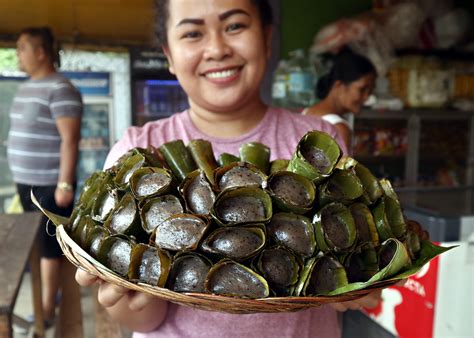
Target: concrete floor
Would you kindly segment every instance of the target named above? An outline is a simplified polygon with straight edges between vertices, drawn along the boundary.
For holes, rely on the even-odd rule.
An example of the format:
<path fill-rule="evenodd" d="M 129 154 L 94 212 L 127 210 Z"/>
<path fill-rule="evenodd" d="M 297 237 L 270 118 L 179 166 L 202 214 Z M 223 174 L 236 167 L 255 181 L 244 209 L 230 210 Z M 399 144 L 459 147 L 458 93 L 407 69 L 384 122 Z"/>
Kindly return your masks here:
<path fill-rule="evenodd" d="M 92 292 L 90 288 L 81 288 L 81 302 L 83 317 L 84 338 L 95 338 L 95 315 L 94 302 L 92 296 Z M 31 282 L 30 273 L 26 272 L 24 275 L 15 306 L 14 310 L 14 314 L 18 315 L 19 317 L 24 318 L 33 313 Z M 17 331 L 14 326 L 13 338 L 18 338 L 33 337 L 33 330 L 30 330 L 24 334 Z M 55 334 L 54 326 L 46 331 L 46 338 L 54 338 Z M 126 330 L 123 330 L 123 338 L 131 338 L 131 333 Z"/>

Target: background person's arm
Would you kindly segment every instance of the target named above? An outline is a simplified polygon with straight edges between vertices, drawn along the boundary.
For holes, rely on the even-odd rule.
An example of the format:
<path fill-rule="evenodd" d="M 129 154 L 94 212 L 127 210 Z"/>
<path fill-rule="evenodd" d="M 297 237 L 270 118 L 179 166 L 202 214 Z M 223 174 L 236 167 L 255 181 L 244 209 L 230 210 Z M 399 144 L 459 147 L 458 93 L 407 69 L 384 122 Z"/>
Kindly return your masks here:
<path fill-rule="evenodd" d="M 76 179 L 76 166 L 78 158 L 78 151 L 80 138 L 81 118 L 79 117 L 74 117 L 64 116 L 56 119 L 56 124 L 61 138 L 60 151 L 60 163 L 58 183 L 60 182 L 64 182 L 72 185 Z M 55 192 L 55 200 L 57 205 L 61 207 L 67 207 L 73 202 L 74 196 L 74 191 L 69 189 L 58 187 Z"/>

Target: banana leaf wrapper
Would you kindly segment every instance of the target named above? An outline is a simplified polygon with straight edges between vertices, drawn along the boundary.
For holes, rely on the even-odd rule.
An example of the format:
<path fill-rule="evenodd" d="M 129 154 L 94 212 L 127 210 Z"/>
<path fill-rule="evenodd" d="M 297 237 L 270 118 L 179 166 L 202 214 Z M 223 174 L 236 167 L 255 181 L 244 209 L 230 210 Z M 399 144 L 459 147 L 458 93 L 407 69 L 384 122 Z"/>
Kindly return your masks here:
<path fill-rule="evenodd" d="M 208 180 L 204 172 L 200 169 L 190 172 L 181 183 L 179 187 L 179 191 L 185 202 L 186 210 L 188 212 L 200 215 L 208 215 L 216 199 L 216 196 L 213 190 L 212 185 Z"/>
<path fill-rule="evenodd" d="M 353 217 L 357 231 L 359 242 L 364 243 L 371 243 L 375 248 L 379 247 L 380 243 L 379 235 L 376 227 L 374 218 L 369 208 L 365 204 L 361 203 L 355 203 L 351 204 L 349 208 Z"/>
<path fill-rule="evenodd" d="M 127 236 L 121 234 L 117 235 L 113 235 L 108 237 L 103 240 L 99 248 L 97 257 L 98 261 L 122 277 L 127 278 L 131 263 L 131 257 L 132 249 L 135 243 Z"/>
<path fill-rule="evenodd" d="M 347 256 L 344 260 L 344 265 L 348 279 L 350 283 L 359 282 L 364 282 L 368 280 L 374 276 L 379 270 L 378 259 L 377 253 L 375 249 L 371 243 L 366 243 L 347 255 Z"/>
<path fill-rule="evenodd" d="M 191 140 L 187 145 L 188 149 L 198 168 L 202 170 L 205 174 L 208 180 L 212 184 L 214 184 L 214 171 L 218 166 L 213 151 L 212 144 L 208 141 L 200 139 L 195 140 Z"/>
<path fill-rule="evenodd" d="M 334 202 L 325 206 L 314 216 L 313 221 L 317 244 L 320 250 L 324 252 L 330 251 L 339 252 L 346 252 L 351 250 L 356 243 L 357 233 L 354 220 L 350 211 L 347 207 L 342 204 L 337 202 Z"/>
<path fill-rule="evenodd" d="M 276 172 L 281 171 L 287 171 L 288 166 L 289 164 L 289 160 L 285 159 L 277 159 L 270 162 L 270 171 L 269 173 L 270 175 Z"/>
<path fill-rule="evenodd" d="M 292 212 L 299 214 L 305 214 L 313 208 L 316 197 L 316 189 L 312 181 L 301 175 L 286 171 L 279 171 L 269 176 L 267 183 L 267 189 L 275 204 L 281 211 Z"/>
<path fill-rule="evenodd" d="M 102 226 L 96 226 L 90 230 L 87 235 L 86 242 L 85 247 L 84 245 L 84 250 L 88 252 L 92 257 L 97 259 L 99 251 L 100 246 L 104 239 L 112 235 L 109 229 Z"/>
<path fill-rule="evenodd" d="M 407 228 L 405 220 L 400 203 L 395 199 L 389 196 L 384 196 L 385 210 L 388 222 L 389 222 L 391 230 L 395 237 L 402 238 L 406 234 Z"/>
<path fill-rule="evenodd" d="M 276 295 L 283 296 L 291 296 L 292 288 L 298 281 L 300 272 L 302 269 L 302 261 L 298 257 L 288 250 L 281 246 L 264 249 L 258 257 L 255 263 L 256 269 L 267 281 L 271 289 Z"/>
<path fill-rule="evenodd" d="M 80 206 L 84 210 L 88 211 L 92 209 L 97 195 L 102 189 L 105 186 L 111 186 L 114 184 L 113 181 L 112 171 L 108 170 L 103 172 L 99 171 L 94 172 L 90 177 L 86 179 L 76 206 Z"/>
<path fill-rule="evenodd" d="M 422 267 L 435 257 L 456 247 L 457 246 L 445 247 L 438 246 L 427 240 L 423 240 L 421 243 L 421 248 L 419 258 L 397 272 L 394 272 L 401 266 L 403 261 L 407 261 L 407 256 L 406 249 L 403 248 L 395 251 L 396 255 L 392 256 L 392 261 L 372 277 L 366 282 L 351 283 L 344 287 L 339 288 L 329 293 L 329 295 L 337 295 L 352 291 L 360 290 L 365 288 L 383 286 L 390 282 L 394 282 L 402 280 L 414 275 L 420 271 Z M 399 242 L 396 238 L 391 240 Z M 393 245 L 398 248 L 399 244 Z"/>
<path fill-rule="evenodd" d="M 382 278 L 390 277 L 397 274 L 397 273 L 410 266 L 411 262 L 409 255 L 403 243 L 398 240 L 394 238 L 391 238 L 382 243 L 378 253 L 379 257 L 379 269 L 383 271 Z"/>
<path fill-rule="evenodd" d="M 205 287 L 208 292 L 219 295 L 255 299 L 268 297 L 270 293 L 268 282 L 260 275 L 251 269 L 237 262 L 227 259 L 223 259 L 217 263 L 210 269 L 205 282 Z"/>
<path fill-rule="evenodd" d="M 394 238 L 395 236 L 392 231 L 389 221 L 387 217 L 385 201 L 382 197 L 377 203 L 372 211 L 374 218 L 378 234 L 381 242 L 385 241 L 390 238 Z"/>
<path fill-rule="evenodd" d="M 98 190 L 95 198 L 92 198 L 93 203 L 92 206 L 92 218 L 97 221 L 102 223 L 106 221 L 106 220 L 117 206 L 118 206 L 119 202 L 119 194 L 112 184 L 106 183 Z"/>
<path fill-rule="evenodd" d="M 174 186 L 173 177 L 170 171 L 166 169 L 154 167 L 142 167 L 134 172 L 130 180 L 130 187 L 133 195 L 138 201 L 148 198 L 165 194 L 173 190 Z"/>
<path fill-rule="evenodd" d="M 236 162 L 240 162 L 240 158 L 234 155 L 227 153 L 222 153 L 218 158 L 218 165 L 221 167 L 223 167 L 231 164 Z"/>
<path fill-rule="evenodd" d="M 342 154 L 341 150 L 335 140 L 327 133 L 317 131 L 313 131 L 306 134 L 300 141 L 297 146 L 297 148 L 288 166 L 288 170 L 304 176 L 313 181 L 316 185 L 331 174 Z"/>
<path fill-rule="evenodd" d="M 218 224 L 222 226 L 232 226 L 245 224 L 268 223 L 272 215 L 272 201 L 270 196 L 263 189 L 257 188 L 243 187 L 241 188 L 234 188 L 225 190 L 218 195 L 213 207 L 211 210 L 211 215 Z"/>
<path fill-rule="evenodd" d="M 267 226 L 267 234 L 274 242 L 288 249 L 297 255 L 305 259 L 314 255 L 317 247 L 313 225 L 308 217 L 291 213 L 279 212 L 281 213 L 275 213 Z"/>
<path fill-rule="evenodd" d="M 182 140 L 171 141 L 160 146 L 159 149 L 165 159 L 167 164 L 171 170 L 178 180 L 180 182 L 191 172 L 197 169 L 197 166 L 193 159 L 191 154 L 184 144 Z"/>
<path fill-rule="evenodd" d="M 140 147 L 136 147 L 131 149 L 121 156 L 113 165 L 111 169 L 112 171 L 117 172 L 129 159 L 131 157 L 138 154 L 144 158 L 144 166 L 155 167 L 164 167 L 164 160 L 162 156 L 158 150 L 154 147 L 150 145 L 146 148 Z"/>
<path fill-rule="evenodd" d="M 270 148 L 262 143 L 254 142 L 249 142 L 251 143 L 246 143 L 241 146 L 239 150 L 240 156 L 241 161 L 253 164 L 257 167 L 265 174 L 269 173 L 270 161 Z"/>
<path fill-rule="evenodd" d="M 262 251 L 266 244 L 267 239 L 266 236 L 265 225 L 261 224 L 254 224 L 256 225 L 248 226 L 222 227 L 215 230 L 206 237 L 201 245 L 202 251 L 211 254 L 220 256 L 220 258 L 228 258 L 237 261 L 243 261 L 256 255 Z"/>
<path fill-rule="evenodd" d="M 421 248 L 421 242 L 419 237 L 418 234 L 413 231 L 409 230 L 408 230 L 406 234 L 406 236 L 403 242 L 408 252 L 411 259 L 414 260 L 418 257 L 418 253 L 420 252 Z"/>
<path fill-rule="evenodd" d="M 154 231 L 150 239 L 150 242 L 162 249 L 179 252 L 182 251 L 196 250 L 202 238 L 209 227 L 209 219 L 200 217 L 192 214 L 177 214 L 170 217 L 160 224 Z"/>
<path fill-rule="evenodd" d="M 202 293 L 206 292 L 205 287 L 205 281 L 209 271 L 212 266 L 212 262 L 206 256 L 193 252 L 185 252 L 175 255 L 173 262 L 167 283 L 167 288 L 177 292 L 193 292 Z"/>
<path fill-rule="evenodd" d="M 131 254 L 131 260 L 128 275 L 128 280 L 144 283 L 150 285 L 161 287 L 165 286 L 171 266 L 171 259 L 170 255 L 167 251 L 145 244 L 140 243 L 133 246 Z"/>
<path fill-rule="evenodd" d="M 214 189 L 217 191 L 222 191 L 233 188 L 242 187 L 263 187 L 266 185 L 267 177 L 260 169 L 251 163 L 243 162 L 235 162 L 226 166 L 216 169 L 214 173 L 214 180 L 215 184 Z"/>
<path fill-rule="evenodd" d="M 397 201 L 399 201 L 398 195 L 397 195 L 390 182 L 390 181 L 384 178 L 379 181 L 381 187 L 385 195 Z"/>
<path fill-rule="evenodd" d="M 79 246 L 83 248 L 86 247 L 87 238 L 91 230 L 98 226 L 99 224 L 94 221 L 89 215 L 85 215 L 81 216 L 75 228 L 71 233 L 71 237 Z"/>
<path fill-rule="evenodd" d="M 339 202 L 347 205 L 362 196 L 364 189 L 362 184 L 358 177 L 350 170 L 345 170 L 335 169 L 329 179 L 322 184 L 319 190 L 319 202 L 321 207 L 332 202 Z"/>
<path fill-rule="evenodd" d="M 340 169 L 353 170 L 359 179 L 363 186 L 364 191 L 361 197 L 361 201 L 366 204 L 370 205 L 376 202 L 383 194 L 383 190 L 378 180 L 367 167 L 360 163 L 356 160 L 350 157 L 342 157 L 337 166 Z"/>
<path fill-rule="evenodd" d="M 148 235 L 141 226 L 139 210 L 132 194 L 126 193 L 122 198 L 117 206 L 110 215 L 104 224 L 104 226 L 110 229 L 113 234 L 122 234 L 135 237 L 140 242 L 144 242 L 148 240 Z"/>
<path fill-rule="evenodd" d="M 141 225 L 143 230 L 149 234 L 151 234 L 155 229 L 158 226 L 167 219 L 172 216 L 176 214 L 180 214 L 184 213 L 184 210 L 180 200 L 176 196 L 172 195 L 163 195 L 151 199 L 146 202 L 141 208 L 140 213 Z"/>
<path fill-rule="evenodd" d="M 142 167 L 146 166 L 146 159 L 144 155 L 138 152 L 137 152 L 132 155 L 123 159 L 122 165 L 116 168 L 116 174 L 114 178 L 114 182 L 121 190 L 125 190 L 129 185 L 130 179 L 135 171 Z"/>
<path fill-rule="evenodd" d="M 330 256 L 326 255 L 319 255 L 321 256 L 311 258 L 306 262 L 295 290 L 296 296 L 311 296 L 326 295 L 337 289 L 348 285 L 348 279 L 344 268 L 337 260 Z"/>

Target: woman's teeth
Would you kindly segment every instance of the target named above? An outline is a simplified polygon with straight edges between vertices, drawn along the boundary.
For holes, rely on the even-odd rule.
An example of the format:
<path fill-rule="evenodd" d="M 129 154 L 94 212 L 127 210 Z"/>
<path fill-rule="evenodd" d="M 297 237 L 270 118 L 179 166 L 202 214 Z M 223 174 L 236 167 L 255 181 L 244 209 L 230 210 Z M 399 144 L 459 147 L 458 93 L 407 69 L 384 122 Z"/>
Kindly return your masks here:
<path fill-rule="evenodd" d="M 237 69 L 231 69 L 233 70 L 228 70 L 217 72 L 208 73 L 207 72 L 206 77 L 213 79 L 217 79 L 229 77 L 237 73 Z"/>

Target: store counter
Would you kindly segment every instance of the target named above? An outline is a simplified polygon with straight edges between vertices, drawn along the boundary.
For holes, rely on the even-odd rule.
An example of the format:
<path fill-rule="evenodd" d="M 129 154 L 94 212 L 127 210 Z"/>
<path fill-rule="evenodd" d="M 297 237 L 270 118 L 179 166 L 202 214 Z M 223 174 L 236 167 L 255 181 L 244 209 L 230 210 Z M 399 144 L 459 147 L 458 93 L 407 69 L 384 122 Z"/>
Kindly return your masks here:
<path fill-rule="evenodd" d="M 441 188 L 402 190 L 397 192 L 406 217 L 418 221 L 430 234 L 431 240 L 440 242 L 463 241 L 468 241 L 474 234 L 474 187 L 457 187 L 455 188 Z"/>

